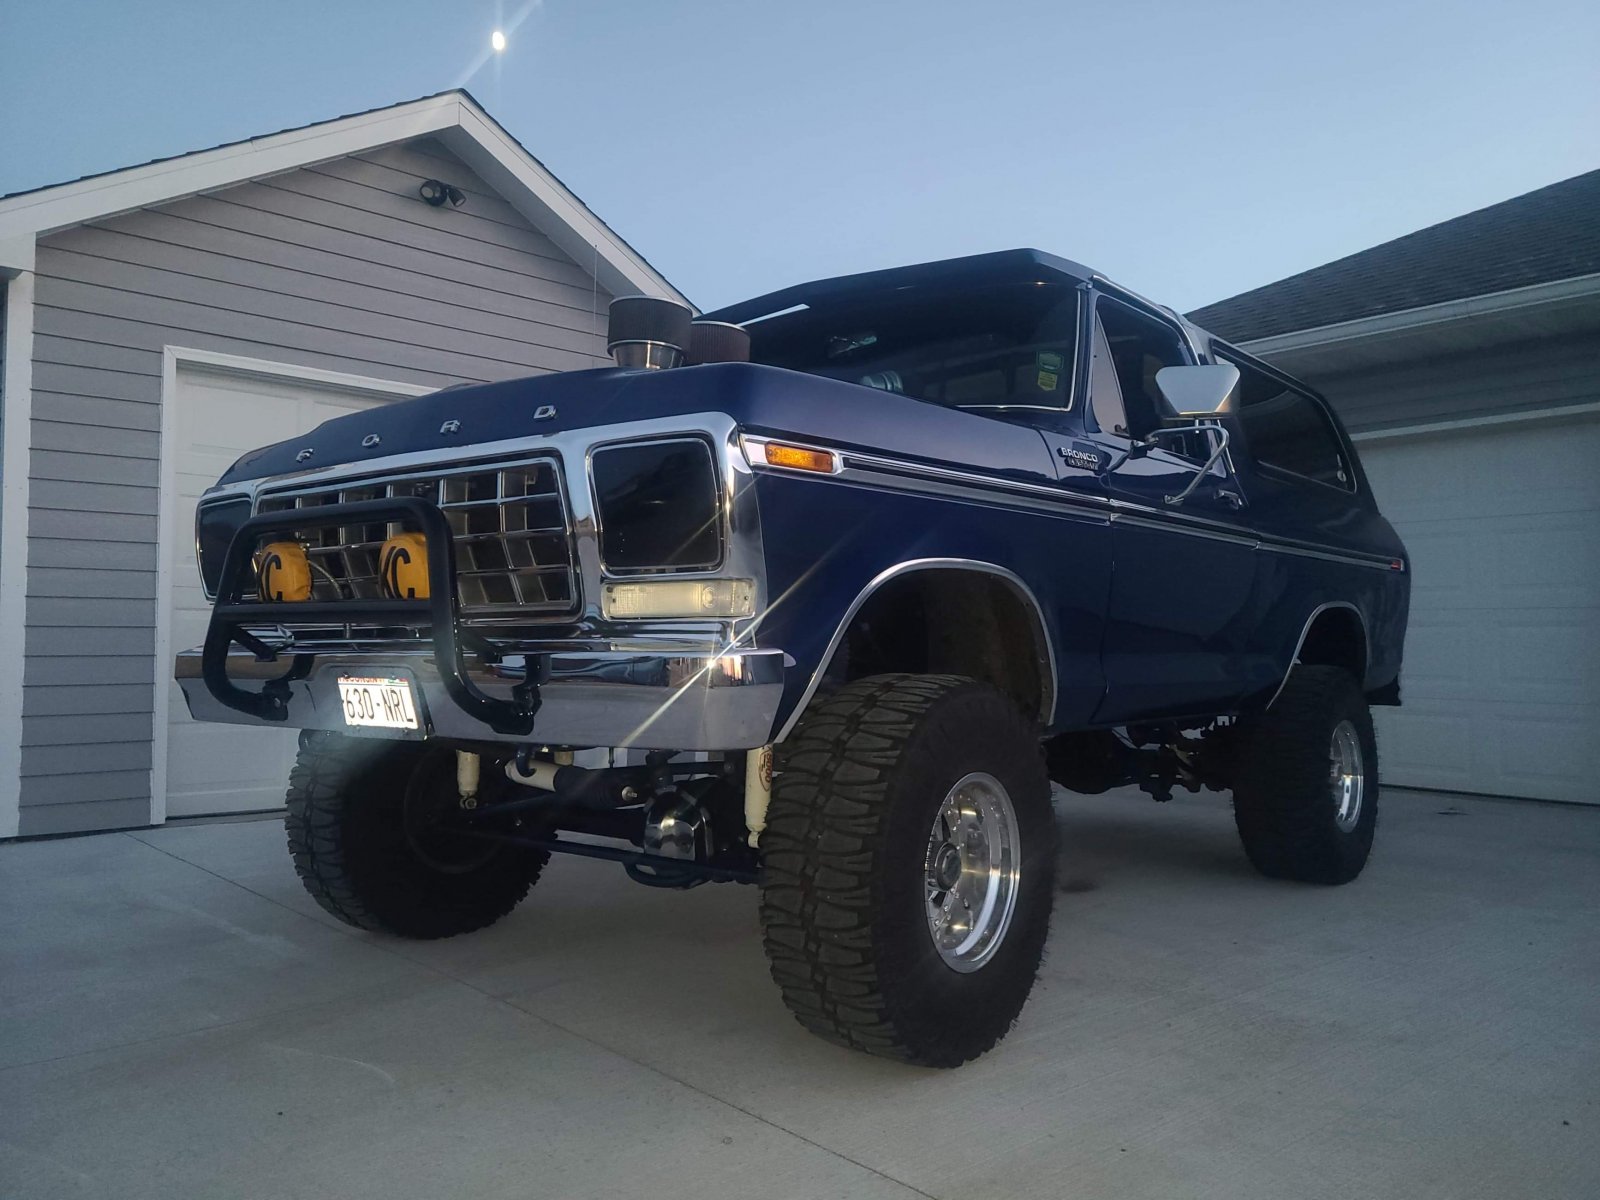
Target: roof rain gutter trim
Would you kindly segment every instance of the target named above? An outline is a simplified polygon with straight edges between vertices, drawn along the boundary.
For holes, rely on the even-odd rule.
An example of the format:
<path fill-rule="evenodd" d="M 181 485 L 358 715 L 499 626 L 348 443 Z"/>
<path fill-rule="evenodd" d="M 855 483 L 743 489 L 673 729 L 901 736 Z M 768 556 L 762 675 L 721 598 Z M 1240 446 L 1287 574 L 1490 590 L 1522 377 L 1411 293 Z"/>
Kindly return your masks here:
<path fill-rule="evenodd" d="M 1503 313 L 1600 295 L 1600 272 L 1460 299 L 1251 340 L 1233 342 L 1253 354 L 1264 356 L 1399 333 L 1460 320 Z"/>

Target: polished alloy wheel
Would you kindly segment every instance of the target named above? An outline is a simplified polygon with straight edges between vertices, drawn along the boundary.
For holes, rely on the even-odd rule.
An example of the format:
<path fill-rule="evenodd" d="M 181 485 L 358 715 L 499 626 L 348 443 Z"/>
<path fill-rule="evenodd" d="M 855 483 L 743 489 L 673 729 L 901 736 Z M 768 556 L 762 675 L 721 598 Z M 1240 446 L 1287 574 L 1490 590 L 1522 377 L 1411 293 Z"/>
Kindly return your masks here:
<path fill-rule="evenodd" d="M 930 934 L 943 960 L 957 972 L 969 973 L 980 969 L 997 951 L 1010 925 L 1019 889 L 1021 856 L 1018 822 L 1007 790 L 994 776 L 972 772 L 952 786 L 934 819 L 926 859 L 926 910 Z"/>
<path fill-rule="evenodd" d="M 1354 724 L 1348 720 L 1343 720 L 1335 728 L 1332 735 L 1330 751 L 1330 794 L 1336 807 L 1336 824 L 1341 831 L 1350 832 L 1357 826 L 1362 808 L 1364 789 L 1364 767 L 1360 736 Z"/>

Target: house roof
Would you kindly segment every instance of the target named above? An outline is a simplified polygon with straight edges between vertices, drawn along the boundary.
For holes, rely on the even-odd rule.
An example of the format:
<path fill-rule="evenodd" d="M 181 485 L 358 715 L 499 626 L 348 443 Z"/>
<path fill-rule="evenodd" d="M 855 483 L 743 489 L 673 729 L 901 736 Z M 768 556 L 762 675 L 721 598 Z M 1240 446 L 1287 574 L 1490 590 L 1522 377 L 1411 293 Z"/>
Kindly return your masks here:
<path fill-rule="evenodd" d="M 413 100 L 55 184 L 0 196 L 0 277 L 32 269 L 36 238 L 70 227 L 420 137 L 437 138 L 578 263 L 594 263 L 601 285 L 614 294 L 642 293 L 688 302 L 673 286 L 501 126 L 465 90 L 457 89 Z"/>
<path fill-rule="evenodd" d="M 1600 170 L 1596 170 L 1452 219 L 1191 312 L 1187 317 L 1207 330 L 1234 341 L 1253 341 L 1294 331 L 1308 330 L 1600 273 Z"/>

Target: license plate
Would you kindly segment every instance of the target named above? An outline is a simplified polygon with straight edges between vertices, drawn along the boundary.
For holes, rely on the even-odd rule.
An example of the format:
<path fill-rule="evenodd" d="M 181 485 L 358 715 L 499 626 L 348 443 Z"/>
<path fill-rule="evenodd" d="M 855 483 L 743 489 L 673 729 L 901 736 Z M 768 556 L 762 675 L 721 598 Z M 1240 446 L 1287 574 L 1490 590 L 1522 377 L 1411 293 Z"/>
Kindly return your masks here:
<path fill-rule="evenodd" d="M 337 680 L 345 724 L 350 727 L 371 727 L 416 730 L 419 724 L 410 682 L 406 679 L 382 677 L 341 677 Z"/>

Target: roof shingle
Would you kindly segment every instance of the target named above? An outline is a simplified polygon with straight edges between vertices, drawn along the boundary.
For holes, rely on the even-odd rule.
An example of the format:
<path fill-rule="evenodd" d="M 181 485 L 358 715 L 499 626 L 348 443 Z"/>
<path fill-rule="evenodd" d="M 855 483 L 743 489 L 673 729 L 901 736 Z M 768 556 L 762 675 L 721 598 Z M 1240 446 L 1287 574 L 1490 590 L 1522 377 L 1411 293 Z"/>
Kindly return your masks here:
<path fill-rule="evenodd" d="M 1452 219 L 1191 312 L 1189 318 L 1207 330 L 1234 341 L 1246 341 L 1600 272 L 1600 169 Z"/>

